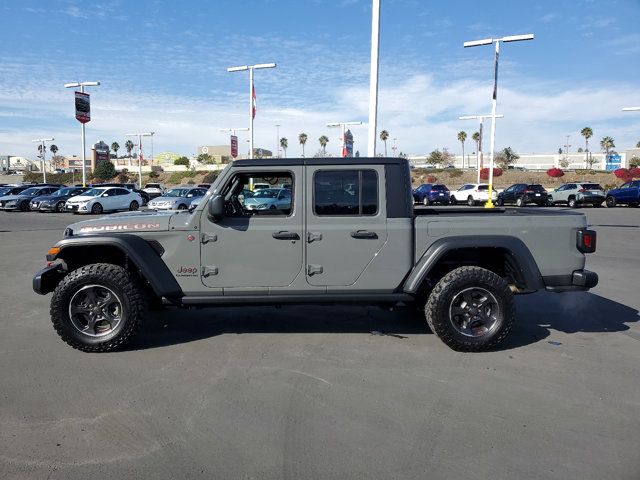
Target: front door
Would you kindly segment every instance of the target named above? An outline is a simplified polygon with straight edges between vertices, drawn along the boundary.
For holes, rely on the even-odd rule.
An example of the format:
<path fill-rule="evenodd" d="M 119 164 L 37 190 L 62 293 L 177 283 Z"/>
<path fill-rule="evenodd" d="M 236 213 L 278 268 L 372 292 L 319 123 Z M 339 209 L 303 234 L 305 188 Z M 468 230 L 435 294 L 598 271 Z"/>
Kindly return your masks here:
<path fill-rule="evenodd" d="M 303 246 L 303 197 L 302 166 L 287 167 L 286 171 L 273 169 L 237 170 L 227 179 L 219 190 L 225 199 L 225 217 L 215 222 L 208 218 L 205 207 L 201 221 L 201 277 L 204 285 L 214 288 L 223 288 L 231 294 L 234 289 L 250 287 L 283 287 L 291 284 L 302 270 Z M 269 188 L 254 190 L 249 188 L 258 183 L 267 183 Z"/>
<path fill-rule="evenodd" d="M 307 223 L 306 246 L 307 253 L 306 270 L 308 283 L 317 286 L 348 286 L 354 284 L 385 243 L 387 238 L 386 217 L 386 205 L 382 198 L 380 185 L 384 185 L 384 166 L 360 167 L 351 166 L 337 167 L 308 166 L 306 175 L 307 201 L 306 205 Z"/>

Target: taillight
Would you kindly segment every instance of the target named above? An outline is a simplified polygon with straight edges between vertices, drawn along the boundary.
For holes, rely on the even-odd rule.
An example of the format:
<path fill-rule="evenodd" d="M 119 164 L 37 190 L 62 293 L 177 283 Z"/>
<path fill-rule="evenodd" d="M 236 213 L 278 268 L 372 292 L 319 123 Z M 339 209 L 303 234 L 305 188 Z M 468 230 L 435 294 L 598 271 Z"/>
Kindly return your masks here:
<path fill-rule="evenodd" d="M 596 248 L 596 240 L 597 236 L 595 231 L 590 230 L 586 229 L 581 229 L 577 231 L 577 248 L 580 252 L 585 253 L 591 253 L 595 252 Z"/>
<path fill-rule="evenodd" d="M 583 188 L 578 190 L 578 191 L 582 193 L 586 192 L 587 190 Z"/>
<path fill-rule="evenodd" d="M 534 191 L 532 190 L 525 190 L 524 194 L 525 193 L 534 193 Z"/>

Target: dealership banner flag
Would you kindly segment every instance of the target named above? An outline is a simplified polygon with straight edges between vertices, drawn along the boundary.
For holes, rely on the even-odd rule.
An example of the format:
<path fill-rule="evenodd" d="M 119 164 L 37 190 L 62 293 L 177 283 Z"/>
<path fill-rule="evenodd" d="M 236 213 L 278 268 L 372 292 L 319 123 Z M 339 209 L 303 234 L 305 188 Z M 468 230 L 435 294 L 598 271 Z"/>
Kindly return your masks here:
<path fill-rule="evenodd" d="M 252 83 L 252 118 L 255 118 L 257 109 L 256 95 L 255 88 L 255 87 Z"/>
<path fill-rule="evenodd" d="M 90 95 L 86 93 L 75 91 L 75 101 L 76 119 L 80 122 L 84 124 L 89 122 L 91 118 L 90 115 Z"/>

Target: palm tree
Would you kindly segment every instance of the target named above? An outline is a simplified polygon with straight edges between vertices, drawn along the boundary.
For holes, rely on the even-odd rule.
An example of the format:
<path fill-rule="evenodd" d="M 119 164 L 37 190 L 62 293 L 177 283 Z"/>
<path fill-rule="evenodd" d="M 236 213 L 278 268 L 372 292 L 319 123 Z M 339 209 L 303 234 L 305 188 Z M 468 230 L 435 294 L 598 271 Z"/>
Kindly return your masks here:
<path fill-rule="evenodd" d="M 282 137 L 280 140 L 280 146 L 284 151 L 284 156 L 286 159 L 286 151 L 288 147 L 288 140 L 286 137 Z"/>
<path fill-rule="evenodd" d="M 299 134 L 298 138 L 299 142 L 302 147 L 302 157 L 306 157 L 305 156 L 304 148 L 308 137 L 306 133 L 303 132 Z"/>
<path fill-rule="evenodd" d="M 55 144 L 51 144 L 49 148 L 50 152 L 55 156 L 58 150 L 58 148 Z"/>
<path fill-rule="evenodd" d="M 601 149 L 605 151 L 606 153 L 606 157 L 605 161 L 607 161 L 610 154 L 611 149 L 615 148 L 615 143 L 613 138 L 608 136 L 602 138 L 600 142 Z"/>
<path fill-rule="evenodd" d="M 117 142 L 113 142 L 111 145 L 111 149 L 115 152 L 115 156 L 117 160 L 117 152 L 120 148 L 119 144 Z"/>
<path fill-rule="evenodd" d="M 462 146 L 462 168 L 464 168 L 464 154 L 465 156 L 464 149 L 464 142 L 466 141 L 467 137 L 467 133 L 464 131 L 460 131 L 457 135 L 457 139 L 461 142 Z"/>
<path fill-rule="evenodd" d="M 588 141 L 593 135 L 593 130 L 589 127 L 584 127 L 580 132 L 580 133 L 584 138 L 585 136 L 585 150 L 587 158 L 588 159 L 589 158 Z"/>
<path fill-rule="evenodd" d="M 387 157 L 387 140 L 389 137 L 389 132 L 386 130 L 382 130 L 380 133 L 380 138 L 384 143 L 385 153 L 385 157 Z"/>
<path fill-rule="evenodd" d="M 479 166 L 479 154 L 480 156 L 479 150 L 479 146 L 481 138 L 480 137 L 480 133 L 478 132 L 474 132 L 472 135 L 472 139 L 475 143 L 476 144 L 476 148 L 477 162 Z"/>
<path fill-rule="evenodd" d="M 329 140 L 329 139 L 327 136 L 323 135 L 319 138 L 319 142 L 322 148 L 323 152 L 323 157 L 326 156 L 326 145 L 328 144 Z"/>
<path fill-rule="evenodd" d="M 133 151 L 134 147 L 134 145 L 132 141 L 131 140 L 127 140 L 125 143 L 125 148 L 127 152 L 129 159 L 129 165 L 131 165 L 131 152 Z"/>

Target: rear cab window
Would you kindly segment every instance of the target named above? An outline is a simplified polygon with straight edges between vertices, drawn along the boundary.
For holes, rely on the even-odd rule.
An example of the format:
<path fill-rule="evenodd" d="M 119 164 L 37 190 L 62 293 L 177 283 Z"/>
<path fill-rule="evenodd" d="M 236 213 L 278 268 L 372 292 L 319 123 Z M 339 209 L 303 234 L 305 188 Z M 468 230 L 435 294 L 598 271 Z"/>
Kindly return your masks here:
<path fill-rule="evenodd" d="M 315 172 L 313 189 L 314 214 L 318 216 L 372 216 L 378 213 L 379 200 L 378 187 L 378 176 L 375 170 L 361 169 L 363 170 L 319 170 Z"/>

